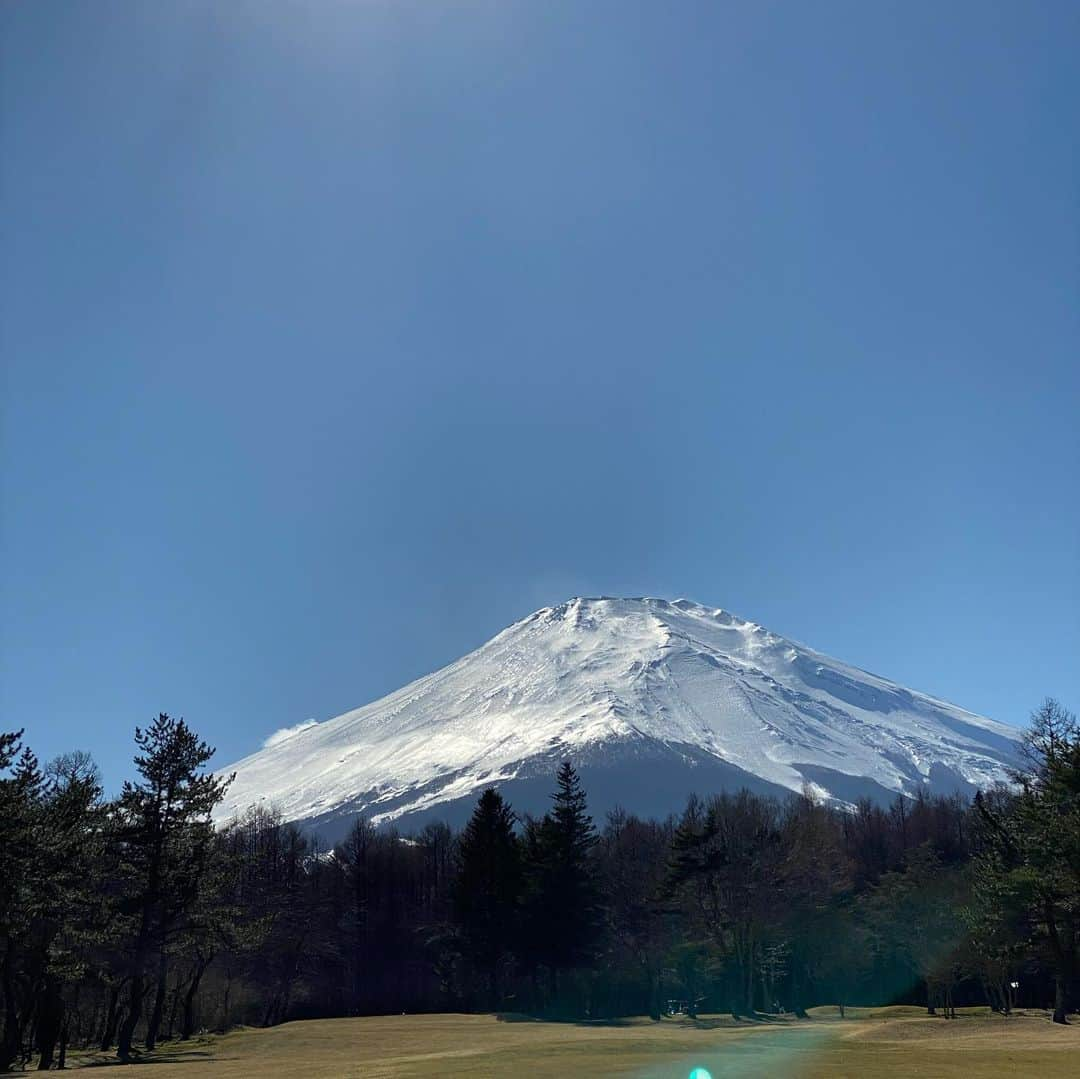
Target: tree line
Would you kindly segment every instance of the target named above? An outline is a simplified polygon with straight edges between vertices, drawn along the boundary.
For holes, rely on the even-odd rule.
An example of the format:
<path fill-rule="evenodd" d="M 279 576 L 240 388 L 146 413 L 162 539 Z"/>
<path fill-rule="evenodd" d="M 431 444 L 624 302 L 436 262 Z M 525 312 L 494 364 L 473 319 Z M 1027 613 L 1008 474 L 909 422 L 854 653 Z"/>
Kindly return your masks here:
<path fill-rule="evenodd" d="M 589 816 L 586 793 L 569 762 L 559 768 L 549 813 L 519 819 L 498 789 L 485 790 L 460 834 L 439 823 L 407 836 L 359 817 L 340 844 L 328 851 L 272 810 L 255 807 L 222 829 L 210 823 L 229 781 L 205 771 L 213 751 L 186 723 L 163 714 L 136 735 L 135 778 L 108 800 L 91 757 L 73 752 L 41 766 L 18 732 L 0 734 L 0 1069 L 63 1067 L 69 1047 L 94 1048 L 127 1060 L 163 1041 L 244 1023 L 267 1026 L 289 1019 L 410 1011 L 503 1010 L 561 1019 L 709 1011 L 747 1017 L 820 1005 L 918 1003 L 948 1018 L 959 1004 L 984 1003 L 1006 1015 L 1018 1005 L 1052 1007 L 1054 1021 L 1065 1022 L 1076 1003 L 1080 935 L 1080 730 L 1076 718 L 1049 700 L 1033 716 L 1013 783 L 975 796 L 898 798 L 889 806 L 831 807 L 806 792 L 783 801 L 745 791 L 690 798 L 680 814 L 659 822 L 616 810 L 598 827 Z"/>

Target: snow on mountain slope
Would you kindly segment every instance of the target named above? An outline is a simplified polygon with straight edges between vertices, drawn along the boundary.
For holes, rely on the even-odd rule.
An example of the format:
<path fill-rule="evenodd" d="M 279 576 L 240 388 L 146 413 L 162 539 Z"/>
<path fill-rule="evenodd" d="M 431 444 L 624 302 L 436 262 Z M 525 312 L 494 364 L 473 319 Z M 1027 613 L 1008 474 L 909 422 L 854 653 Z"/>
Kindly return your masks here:
<path fill-rule="evenodd" d="M 633 809 L 668 790 L 711 792 L 717 785 L 798 791 L 808 783 L 831 801 L 848 802 L 866 794 L 981 788 L 1003 779 L 1017 749 L 1016 730 L 846 665 L 726 612 L 684 600 L 577 598 L 519 621 L 464 658 L 371 704 L 322 723 L 299 726 L 228 769 L 237 776 L 217 817 L 227 819 L 257 802 L 278 807 L 286 819 L 324 826 L 362 812 L 379 821 L 435 814 L 495 783 L 532 791 L 525 780 L 549 781 L 557 761 L 568 758 L 603 772 L 607 798 Z"/>

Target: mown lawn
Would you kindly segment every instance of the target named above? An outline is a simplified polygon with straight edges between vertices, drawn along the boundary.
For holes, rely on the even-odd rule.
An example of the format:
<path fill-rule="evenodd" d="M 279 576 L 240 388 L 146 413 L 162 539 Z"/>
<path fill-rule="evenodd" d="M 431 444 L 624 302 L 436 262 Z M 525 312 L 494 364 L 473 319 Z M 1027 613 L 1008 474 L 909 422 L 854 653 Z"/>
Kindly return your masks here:
<path fill-rule="evenodd" d="M 380 1079 L 459 1076 L 480 1079 L 523 1077 L 621 1076 L 636 1079 L 685 1079 L 694 1067 L 706 1067 L 715 1079 L 793 1076 L 802 1079 L 875 1079 L 886 1076 L 926 1077 L 1075 1079 L 1080 1073 L 1080 1025 L 1054 1026 L 1044 1014 L 1030 1013 L 1003 1019 L 982 1009 L 969 1011 L 954 1021 L 932 1018 L 911 1007 L 852 1011 L 840 1022 L 834 1009 L 816 1009 L 809 1021 L 781 1020 L 735 1024 L 730 1018 L 645 1020 L 631 1020 L 615 1025 L 560 1024 L 451 1014 L 306 1021 L 264 1030 L 248 1029 L 182 1044 L 167 1044 L 144 1062 L 122 1067 L 124 1079 L 192 1079 L 204 1075 L 220 1079 L 281 1076 L 350 1076 Z M 114 1075 L 120 1067 L 104 1056 L 91 1054 L 73 1059 L 70 1063 Z"/>

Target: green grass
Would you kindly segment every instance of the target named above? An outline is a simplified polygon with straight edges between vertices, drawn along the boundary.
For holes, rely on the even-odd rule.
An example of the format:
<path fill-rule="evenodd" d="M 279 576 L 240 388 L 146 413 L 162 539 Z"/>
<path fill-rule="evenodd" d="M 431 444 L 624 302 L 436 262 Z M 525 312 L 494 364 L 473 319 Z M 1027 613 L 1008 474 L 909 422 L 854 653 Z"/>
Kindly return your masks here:
<path fill-rule="evenodd" d="M 818 1008 L 807 1022 L 789 1018 L 736 1024 L 728 1017 L 704 1017 L 699 1023 L 681 1018 L 654 1023 L 644 1018 L 611 1025 L 500 1021 L 497 1017 L 456 1015 L 402 1016 L 296 1022 L 267 1030 L 243 1029 L 223 1036 L 165 1045 L 142 1062 L 122 1067 L 124 1078 L 191 1079 L 205 1075 L 220 1079 L 281 1076 L 362 1077 L 366 1079 L 405 1079 L 409 1077 L 523 1077 L 622 1076 L 631 1079 L 684 1079 L 695 1066 L 707 1067 L 715 1079 L 767 1076 L 806 1079 L 877 1079 L 885 1076 L 926 1077 L 1071 1079 L 1080 1073 L 1080 1024 L 1055 1027 L 1043 1013 L 1018 1014 L 1005 1020 L 982 1009 L 965 1010 L 957 1020 L 931 1018 L 915 1008 L 850 1009 L 842 1022 L 835 1008 Z M 102 1055 L 88 1054 L 71 1060 L 74 1066 L 93 1067 L 108 1076 L 121 1067 Z"/>

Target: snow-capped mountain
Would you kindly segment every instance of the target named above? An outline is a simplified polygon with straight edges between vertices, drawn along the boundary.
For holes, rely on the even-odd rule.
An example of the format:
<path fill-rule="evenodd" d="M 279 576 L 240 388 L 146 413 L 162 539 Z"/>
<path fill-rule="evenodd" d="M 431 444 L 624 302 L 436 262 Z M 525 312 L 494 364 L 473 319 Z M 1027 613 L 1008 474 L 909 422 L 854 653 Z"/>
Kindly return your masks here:
<path fill-rule="evenodd" d="M 582 773 L 594 814 L 618 804 L 641 813 L 665 815 L 681 808 L 687 794 L 745 787 L 780 794 L 810 786 L 820 797 L 847 804 L 864 797 L 882 800 L 918 790 L 969 792 L 1004 779 L 1017 750 L 1016 730 L 837 661 L 724 611 L 683 600 L 580 598 L 530 614 L 463 658 L 379 700 L 325 722 L 304 724 L 270 738 L 262 749 L 229 768 L 237 774 L 217 817 L 224 821 L 255 803 L 277 806 L 286 820 L 302 822 L 333 839 L 360 812 L 378 821 L 439 817 L 460 821 L 485 786 L 499 785 L 519 811 L 543 809 L 557 763 L 571 758 Z"/>

